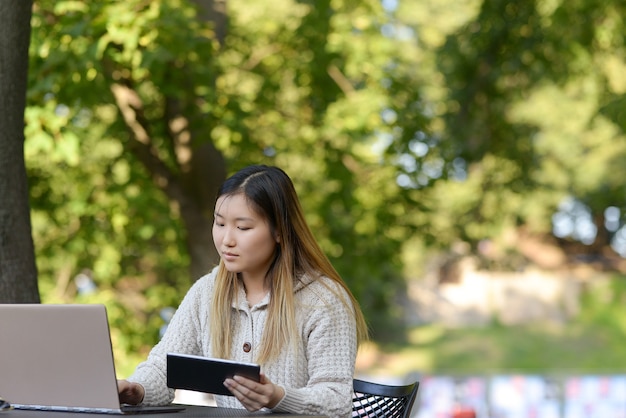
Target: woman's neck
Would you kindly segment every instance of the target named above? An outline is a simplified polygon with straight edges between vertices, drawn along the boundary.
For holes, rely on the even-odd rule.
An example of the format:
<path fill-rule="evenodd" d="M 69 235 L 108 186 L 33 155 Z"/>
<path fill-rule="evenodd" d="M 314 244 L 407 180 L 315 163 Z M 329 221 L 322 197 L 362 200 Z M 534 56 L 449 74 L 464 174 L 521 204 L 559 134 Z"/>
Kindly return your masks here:
<path fill-rule="evenodd" d="M 253 306 L 257 304 L 263 300 L 269 291 L 269 287 L 266 283 L 265 277 L 251 277 L 247 275 L 241 275 L 241 276 L 249 306 Z"/>

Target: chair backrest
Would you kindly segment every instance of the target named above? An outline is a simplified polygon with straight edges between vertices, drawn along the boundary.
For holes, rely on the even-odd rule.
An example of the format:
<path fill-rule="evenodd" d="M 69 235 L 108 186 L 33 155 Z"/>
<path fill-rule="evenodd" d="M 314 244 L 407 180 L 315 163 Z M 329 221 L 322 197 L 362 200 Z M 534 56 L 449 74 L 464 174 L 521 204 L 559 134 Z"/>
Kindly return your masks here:
<path fill-rule="evenodd" d="M 409 418 L 415 400 L 420 382 L 397 386 L 381 384 L 355 379 L 353 381 L 353 400 L 352 417 L 365 418 Z"/>

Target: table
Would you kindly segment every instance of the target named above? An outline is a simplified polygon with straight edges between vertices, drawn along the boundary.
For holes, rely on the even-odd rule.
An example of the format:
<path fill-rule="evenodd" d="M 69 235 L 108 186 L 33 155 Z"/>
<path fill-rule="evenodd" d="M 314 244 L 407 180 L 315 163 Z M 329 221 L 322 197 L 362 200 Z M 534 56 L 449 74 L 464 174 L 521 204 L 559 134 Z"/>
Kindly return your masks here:
<path fill-rule="evenodd" d="M 268 416 L 279 418 L 327 418 L 329 417 L 318 415 L 306 415 L 263 412 L 250 413 L 244 409 L 236 409 L 205 406 L 198 406 L 184 405 L 186 409 L 180 412 L 168 413 L 130 414 L 134 417 L 157 418 L 185 418 L 240 417 Z M 64 418 L 68 417 L 75 418 L 102 418 L 107 416 L 107 414 L 97 413 L 87 413 L 52 411 L 30 410 L 20 410 L 15 409 L 7 411 L 0 412 L 0 418 Z"/>

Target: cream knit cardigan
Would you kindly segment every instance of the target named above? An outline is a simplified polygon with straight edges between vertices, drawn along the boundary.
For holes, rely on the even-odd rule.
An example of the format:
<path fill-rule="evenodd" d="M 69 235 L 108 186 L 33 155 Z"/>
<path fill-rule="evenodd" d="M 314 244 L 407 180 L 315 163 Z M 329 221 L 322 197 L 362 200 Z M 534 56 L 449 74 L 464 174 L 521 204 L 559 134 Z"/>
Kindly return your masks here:
<path fill-rule="evenodd" d="M 352 382 L 357 349 L 356 328 L 353 316 L 337 296 L 319 281 L 333 288 L 349 300 L 344 290 L 325 276 L 317 280 L 302 276 L 295 286 L 296 315 L 301 341 L 297 349 L 284 348 L 276 360 L 261 365 L 261 369 L 272 382 L 285 388 L 285 396 L 272 411 L 324 415 L 331 417 L 351 417 Z M 146 361 L 140 364 L 128 380 L 142 384 L 145 389 L 144 405 L 159 405 L 171 402 L 175 393 L 166 386 L 166 354 L 170 352 L 212 357 L 210 326 L 222 326 L 211 321 L 210 310 L 216 274 L 219 266 L 212 271 L 195 282 L 184 298 L 172 319 L 162 339 L 151 351 Z M 239 323 L 234 335 L 231 360 L 246 362 L 255 362 L 256 350 L 260 343 L 267 314 L 269 295 L 257 305 L 249 307 L 242 289 L 233 308 L 237 311 Z M 240 402 L 233 396 L 215 396 L 218 407 L 243 408 Z M 248 353 L 243 350 L 244 343 L 249 343 L 252 348 Z"/>

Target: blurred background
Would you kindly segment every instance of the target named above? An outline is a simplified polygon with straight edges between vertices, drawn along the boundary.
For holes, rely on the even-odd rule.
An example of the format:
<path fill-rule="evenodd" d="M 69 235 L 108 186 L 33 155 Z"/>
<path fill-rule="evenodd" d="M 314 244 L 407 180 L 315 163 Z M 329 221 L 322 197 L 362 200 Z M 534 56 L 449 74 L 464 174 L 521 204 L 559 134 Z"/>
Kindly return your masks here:
<path fill-rule="evenodd" d="M 107 305 L 119 377 L 127 377 L 156 342 L 189 285 L 217 262 L 210 234 L 215 190 L 225 177 L 246 164 L 279 165 L 292 177 L 315 235 L 360 302 L 372 329 L 372 341 L 360 349 L 356 375 L 383 382 L 422 381 L 414 417 L 461 417 L 466 409 L 481 417 L 626 417 L 626 212 L 626 2 L 615 0 L 314 0 L 150 0 L 100 1 L 36 0 L 32 15 L 26 116 L 25 153 L 40 298 L 44 303 L 103 303 Z"/>

